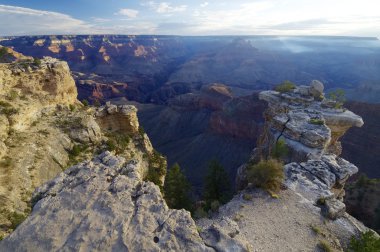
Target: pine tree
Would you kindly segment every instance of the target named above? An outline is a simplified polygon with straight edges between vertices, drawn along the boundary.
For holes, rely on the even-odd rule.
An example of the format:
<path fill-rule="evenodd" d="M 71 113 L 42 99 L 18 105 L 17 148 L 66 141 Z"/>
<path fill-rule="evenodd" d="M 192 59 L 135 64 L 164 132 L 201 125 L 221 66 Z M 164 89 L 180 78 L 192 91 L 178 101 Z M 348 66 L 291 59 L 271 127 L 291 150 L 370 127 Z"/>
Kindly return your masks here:
<path fill-rule="evenodd" d="M 176 162 L 169 170 L 166 176 L 164 188 L 164 192 L 165 196 L 164 197 L 167 203 L 170 208 L 192 210 L 192 202 L 190 196 L 191 186 L 186 177 L 182 172 L 180 167 Z"/>
<path fill-rule="evenodd" d="M 217 201 L 223 204 L 230 200 L 232 193 L 230 180 L 228 175 L 224 168 L 217 160 L 212 160 L 209 165 L 207 175 L 205 179 L 204 198 L 208 206 L 211 206 L 211 202 Z"/>

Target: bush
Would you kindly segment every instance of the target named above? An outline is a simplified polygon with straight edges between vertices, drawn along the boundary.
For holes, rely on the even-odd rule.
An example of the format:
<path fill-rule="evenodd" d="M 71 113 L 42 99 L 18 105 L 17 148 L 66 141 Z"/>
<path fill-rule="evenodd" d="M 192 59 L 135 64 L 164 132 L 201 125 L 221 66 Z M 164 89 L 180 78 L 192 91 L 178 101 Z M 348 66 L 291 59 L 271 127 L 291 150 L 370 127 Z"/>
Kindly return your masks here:
<path fill-rule="evenodd" d="M 209 165 L 207 174 L 205 178 L 204 197 L 208 209 L 210 208 L 213 201 L 217 201 L 223 204 L 229 201 L 232 197 L 232 188 L 229 177 L 223 166 L 217 161 L 213 159 Z"/>
<path fill-rule="evenodd" d="M 18 113 L 19 111 L 18 109 L 11 107 L 13 108 L 5 107 L 7 108 L 3 108 L 2 107 L 1 112 L 8 116 L 10 116 Z"/>
<path fill-rule="evenodd" d="M 271 152 L 271 156 L 276 159 L 282 159 L 287 157 L 289 152 L 288 148 L 284 139 L 279 139 L 276 143 L 274 147 Z"/>
<path fill-rule="evenodd" d="M 14 230 L 26 219 L 26 216 L 24 214 L 16 213 L 18 212 L 13 212 L 9 219 L 10 219 L 11 223 L 11 227 L 10 228 Z"/>
<path fill-rule="evenodd" d="M 108 139 L 106 142 L 107 150 L 111 151 L 115 151 L 116 154 L 120 154 L 124 152 L 127 148 L 131 140 L 130 136 L 124 133 L 120 132 L 110 132 L 105 135 L 109 138 Z"/>
<path fill-rule="evenodd" d="M 3 157 L 3 160 L 0 161 L 0 166 L 6 167 L 10 167 L 12 163 L 12 159 L 8 156 Z"/>
<path fill-rule="evenodd" d="M 88 100 L 84 99 L 83 98 L 82 103 L 85 107 L 89 106 L 89 104 Z"/>
<path fill-rule="evenodd" d="M 8 99 L 12 101 L 16 99 L 18 96 L 18 92 L 15 90 L 11 90 L 9 94 L 8 95 Z"/>
<path fill-rule="evenodd" d="M 0 61 L 4 61 L 8 60 L 8 59 L 10 55 L 7 48 L 5 47 L 0 47 Z"/>
<path fill-rule="evenodd" d="M 335 108 L 338 109 L 342 108 L 344 103 L 346 99 L 345 98 L 345 91 L 342 89 L 336 89 L 336 90 L 331 92 L 328 94 L 328 98 L 334 101 L 335 101 Z"/>
<path fill-rule="evenodd" d="M 273 159 L 263 160 L 256 164 L 252 165 L 253 164 L 248 164 L 247 170 L 247 174 L 248 182 L 252 184 L 257 187 L 274 192 L 278 192 L 281 186 L 284 179 L 283 162 Z"/>
<path fill-rule="evenodd" d="M 169 207 L 175 209 L 185 209 L 191 211 L 192 209 L 192 204 L 190 196 L 191 186 L 186 177 L 182 172 L 180 167 L 176 162 L 167 173 L 164 186 L 164 197 Z"/>
<path fill-rule="evenodd" d="M 289 92 L 296 88 L 296 85 L 293 83 L 287 80 L 282 83 L 278 85 L 273 89 L 276 91 L 282 93 Z"/>
<path fill-rule="evenodd" d="M 40 66 L 41 64 L 41 60 L 39 58 L 35 57 L 33 59 L 33 64 L 36 66 Z"/>
<path fill-rule="evenodd" d="M 149 164 L 148 173 L 146 177 L 146 180 L 150 181 L 159 186 L 161 191 L 163 191 L 163 186 L 161 180 L 161 178 L 165 176 L 167 167 L 166 166 L 166 161 L 164 157 L 161 154 L 154 150 L 152 154 L 148 156 L 148 160 Z"/>
<path fill-rule="evenodd" d="M 75 109 L 76 108 L 75 105 L 71 104 L 69 106 L 70 111 L 72 111 L 72 113 Z"/>
<path fill-rule="evenodd" d="M 361 234 L 359 238 L 357 238 L 353 236 L 351 239 L 349 247 L 349 251 L 356 252 L 376 252 L 380 251 L 380 238 L 376 237 L 374 233 L 375 232 L 369 231 L 366 232 Z"/>
<path fill-rule="evenodd" d="M 318 246 L 322 251 L 327 252 L 333 252 L 332 248 L 331 247 L 327 241 L 322 240 L 322 241 L 319 242 Z"/>
<path fill-rule="evenodd" d="M 311 124 L 318 125 L 324 125 L 324 121 L 320 119 L 316 118 L 313 118 L 309 120 L 310 125 Z"/>

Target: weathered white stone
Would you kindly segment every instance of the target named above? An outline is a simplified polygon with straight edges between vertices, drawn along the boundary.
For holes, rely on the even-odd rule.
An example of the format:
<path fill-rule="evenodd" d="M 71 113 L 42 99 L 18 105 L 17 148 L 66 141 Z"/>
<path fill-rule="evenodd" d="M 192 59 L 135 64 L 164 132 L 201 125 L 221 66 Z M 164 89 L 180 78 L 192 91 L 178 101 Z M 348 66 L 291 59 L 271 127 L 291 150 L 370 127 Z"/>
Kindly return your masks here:
<path fill-rule="evenodd" d="M 207 246 L 199 235 L 196 226 L 189 213 L 184 210 L 172 210 L 168 208 L 157 186 L 150 182 L 144 182 L 140 173 L 139 162 L 134 161 L 126 163 L 124 159 L 105 152 L 91 161 L 85 162 L 70 168 L 60 175 L 37 190 L 33 196 L 34 208 L 30 216 L 9 236 L 0 243 L 0 251 L 56 251 L 60 250 L 69 251 L 85 248 L 92 251 L 214 251 Z M 227 244 L 232 247 L 239 247 L 228 235 L 220 238 L 220 244 Z"/>
<path fill-rule="evenodd" d="M 310 84 L 310 88 L 309 90 L 310 94 L 316 98 L 323 96 L 324 87 L 323 83 L 317 80 L 312 80 Z"/>

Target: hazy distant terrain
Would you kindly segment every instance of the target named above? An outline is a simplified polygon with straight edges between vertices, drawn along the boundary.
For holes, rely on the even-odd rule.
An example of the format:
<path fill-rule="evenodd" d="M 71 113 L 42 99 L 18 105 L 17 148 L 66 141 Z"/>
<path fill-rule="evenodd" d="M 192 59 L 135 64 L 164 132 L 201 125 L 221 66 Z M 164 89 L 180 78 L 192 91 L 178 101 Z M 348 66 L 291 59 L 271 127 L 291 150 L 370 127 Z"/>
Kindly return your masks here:
<path fill-rule="evenodd" d="M 188 37 L 174 36 L 151 36 L 99 35 L 97 36 L 49 36 L 5 38 L 0 44 L 13 47 L 19 52 L 36 57 L 51 56 L 68 61 L 79 90 L 79 99 L 98 100 L 103 102 L 108 100 L 138 102 L 140 121 L 157 149 L 168 156 L 169 163 L 179 162 L 186 170 L 193 183 L 199 187 L 210 157 L 218 158 L 233 177 L 238 166 L 246 161 L 255 144 L 262 125 L 261 115 L 266 106 L 252 93 L 271 88 L 284 80 L 289 80 L 299 84 L 307 84 L 314 79 L 322 80 L 326 89 L 344 88 L 349 99 L 365 102 L 380 103 L 380 41 L 374 38 L 329 37 L 225 36 Z M 380 108 L 364 103 L 350 103 L 349 108 L 363 117 L 367 124 L 361 129 L 354 129 L 348 132 L 343 141 L 344 156 L 357 165 L 372 178 L 380 176 L 378 167 L 371 160 L 375 160 L 374 155 L 380 151 L 374 142 L 380 134 L 379 120 L 372 116 L 380 113 Z M 220 83 L 231 90 L 217 88 L 208 89 L 212 83 Z M 359 147 L 358 142 L 364 141 L 364 145 Z"/>

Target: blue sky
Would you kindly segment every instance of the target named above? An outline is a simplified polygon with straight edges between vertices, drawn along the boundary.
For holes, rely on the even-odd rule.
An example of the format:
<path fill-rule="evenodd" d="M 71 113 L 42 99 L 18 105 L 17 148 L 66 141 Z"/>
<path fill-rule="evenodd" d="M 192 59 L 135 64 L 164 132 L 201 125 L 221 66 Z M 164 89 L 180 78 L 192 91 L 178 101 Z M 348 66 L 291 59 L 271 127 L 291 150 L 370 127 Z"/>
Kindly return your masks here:
<path fill-rule="evenodd" d="M 59 1 L 49 0 L 0 0 L 0 35 L 74 34 L 156 34 L 179 35 L 318 35 L 368 36 L 380 37 L 380 3 L 376 0 L 240 0 L 227 1 L 221 0 L 167 1 L 134 0 L 63 0 Z"/>

